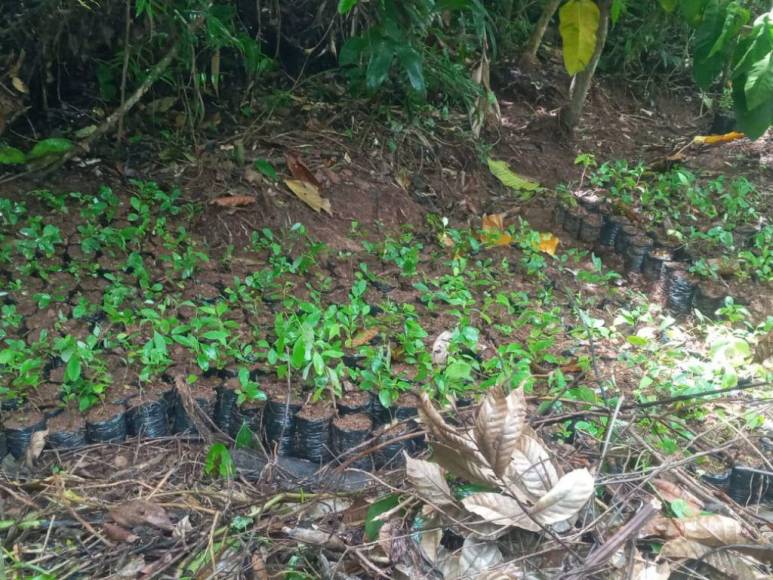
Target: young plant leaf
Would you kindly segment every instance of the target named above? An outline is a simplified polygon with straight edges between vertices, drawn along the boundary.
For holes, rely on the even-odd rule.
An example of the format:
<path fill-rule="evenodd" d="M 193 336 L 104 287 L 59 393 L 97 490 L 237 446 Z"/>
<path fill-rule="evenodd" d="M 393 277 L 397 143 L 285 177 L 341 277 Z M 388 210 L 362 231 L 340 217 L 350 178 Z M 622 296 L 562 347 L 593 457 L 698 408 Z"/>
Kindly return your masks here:
<path fill-rule="evenodd" d="M 385 523 L 377 517 L 394 508 L 398 505 L 400 499 L 398 494 L 391 494 L 382 498 L 371 504 L 366 513 L 365 520 L 365 533 L 368 540 L 373 541 L 377 539 L 381 528 Z"/>
<path fill-rule="evenodd" d="M 0 165 L 15 165 L 24 164 L 26 161 L 26 156 L 22 151 L 16 148 L 8 146 L 0 147 Z"/>
<path fill-rule="evenodd" d="M 339 14 L 344 15 L 348 14 L 354 7 L 358 4 L 359 0 L 339 0 L 337 9 Z"/>
<path fill-rule="evenodd" d="M 61 155 L 72 149 L 73 144 L 70 140 L 62 138 L 48 138 L 37 143 L 33 148 L 28 155 L 28 160 L 36 159 L 50 155 Z"/>

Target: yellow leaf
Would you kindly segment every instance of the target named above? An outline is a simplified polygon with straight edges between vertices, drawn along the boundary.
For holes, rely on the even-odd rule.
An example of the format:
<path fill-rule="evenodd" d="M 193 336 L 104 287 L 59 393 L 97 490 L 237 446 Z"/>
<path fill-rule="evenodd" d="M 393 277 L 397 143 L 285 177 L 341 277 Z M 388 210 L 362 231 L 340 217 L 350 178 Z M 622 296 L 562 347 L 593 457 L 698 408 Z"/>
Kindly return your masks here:
<path fill-rule="evenodd" d="M 693 143 L 710 145 L 730 142 L 741 139 L 745 137 L 744 133 L 734 131 L 720 135 L 697 136 L 693 138 Z"/>
<path fill-rule="evenodd" d="M 504 231 L 504 214 L 500 213 L 496 214 L 484 214 L 482 221 L 482 234 L 480 238 L 482 242 L 488 246 L 506 246 L 512 244 L 512 236 Z"/>
<path fill-rule="evenodd" d="M 552 256 L 555 256 L 558 246 L 560 242 L 559 238 L 548 232 L 540 232 L 540 241 L 537 248 L 540 251 L 548 254 Z"/>
<path fill-rule="evenodd" d="M 310 182 L 293 179 L 285 179 L 284 181 L 288 188 L 300 199 L 316 212 L 324 211 L 330 215 L 332 215 L 331 205 L 329 200 L 321 196 L 317 187 Z"/>
<path fill-rule="evenodd" d="M 12 85 L 18 92 L 26 94 L 30 92 L 26 84 L 18 77 L 14 76 L 12 79 Z"/>

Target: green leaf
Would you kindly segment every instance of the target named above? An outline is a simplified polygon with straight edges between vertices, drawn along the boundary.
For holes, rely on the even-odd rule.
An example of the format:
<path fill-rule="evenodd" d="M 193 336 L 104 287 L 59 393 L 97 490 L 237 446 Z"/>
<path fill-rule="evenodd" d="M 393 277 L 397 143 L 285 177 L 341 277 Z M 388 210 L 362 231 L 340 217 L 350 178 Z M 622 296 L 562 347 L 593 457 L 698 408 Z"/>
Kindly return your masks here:
<path fill-rule="evenodd" d="M 660 5 L 665 11 L 669 13 L 673 13 L 677 7 L 678 3 L 678 0 L 659 0 Z"/>
<path fill-rule="evenodd" d="M 75 382 L 80 378 L 81 374 L 81 363 L 79 357 L 73 355 L 69 360 L 66 366 L 65 373 L 65 378 L 70 382 Z"/>
<path fill-rule="evenodd" d="M 445 375 L 447 379 L 452 381 L 467 380 L 471 379 L 472 367 L 469 363 L 462 361 L 453 361 L 445 370 Z"/>
<path fill-rule="evenodd" d="M 239 429 L 235 438 L 235 445 L 236 449 L 246 449 L 254 447 L 253 440 L 253 433 L 247 425 L 246 423 L 243 423 Z"/>
<path fill-rule="evenodd" d="M 380 87 L 387 78 L 395 55 L 395 48 L 393 44 L 386 39 L 380 39 L 374 44 L 366 72 L 366 81 L 368 89 L 374 90 Z"/>
<path fill-rule="evenodd" d="M 365 533 L 368 540 L 373 541 L 377 539 L 380 530 L 385 522 L 376 519 L 380 514 L 384 513 L 397 506 L 399 502 L 399 494 L 391 494 L 372 503 L 366 513 L 365 520 Z"/>
<path fill-rule="evenodd" d="M 15 165 L 24 164 L 26 161 L 26 156 L 22 151 L 16 148 L 8 146 L 0 147 L 0 165 Z"/>
<path fill-rule="evenodd" d="M 339 0 L 338 7 L 338 13 L 342 15 L 346 15 L 358 4 L 359 0 Z"/>
<path fill-rule="evenodd" d="M 626 0 L 613 0 L 610 9 L 610 17 L 612 24 L 616 24 L 622 14 L 626 9 Z"/>
<path fill-rule="evenodd" d="M 741 74 L 747 72 L 753 64 L 761 59 L 773 49 L 773 26 L 767 14 L 757 19 L 752 32 L 749 36 L 740 42 L 735 51 L 732 78 L 735 79 Z"/>
<path fill-rule="evenodd" d="M 735 113 L 738 129 L 744 133 L 751 139 L 755 139 L 763 135 L 769 126 L 773 125 L 773 100 L 766 101 L 760 106 L 750 110 L 747 105 L 745 90 L 746 79 L 746 75 L 742 74 L 738 79 L 733 82 L 732 93 Z"/>
<path fill-rule="evenodd" d="M 600 13 L 596 4 L 591 0 L 570 0 L 559 9 L 559 29 L 563 43 L 563 58 L 566 70 L 570 75 L 574 75 L 586 68 L 590 61 L 595 50 L 596 40 L 600 17 Z"/>
<path fill-rule="evenodd" d="M 423 71 L 422 57 L 416 50 L 411 47 L 403 47 L 398 52 L 398 59 L 400 63 L 405 70 L 411 86 L 416 93 L 424 94 L 426 91 L 426 86 Z"/>
<path fill-rule="evenodd" d="M 679 0 L 679 9 L 681 13 L 690 25 L 695 26 L 700 23 L 703 13 L 707 3 L 707 0 Z"/>
<path fill-rule="evenodd" d="M 291 355 L 291 363 L 294 368 L 299 369 L 305 365 L 306 359 L 306 346 L 303 337 L 299 337 L 294 344 Z"/>
<path fill-rule="evenodd" d="M 632 345 L 641 347 L 645 346 L 650 342 L 644 338 L 637 335 L 631 335 L 627 337 L 627 341 Z"/>
<path fill-rule="evenodd" d="M 357 65 L 359 62 L 364 50 L 367 48 L 368 44 L 366 38 L 359 36 L 348 39 L 341 48 L 339 55 L 339 66 Z"/>
<path fill-rule="evenodd" d="M 773 53 L 769 53 L 764 57 L 751 65 L 744 86 L 746 98 L 746 103 L 749 110 L 753 110 L 766 102 L 773 101 Z"/>
<path fill-rule="evenodd" d="M 265 176 L 272 180 L 272 181 L 276 181 L 278 178 L 276 170 L 271 163 L 266 160 L 262 159 L 257 159 L 254 163 L 255 168 L 259 171 Z"/>
<path fill-rule="evenodd" d="M 37 143 L 30 152 L 28 156 L 29 159 L 35 159 L 51 155 L 61 155 L 72 149 L 73 144 L 70 140 L 62 138 L 48 138 Z"/>
<path fill-rule="evenodd" d="M 749 11 L 741 7 L 736 2 L 732 2 L 728 5 L 721 31 L 711 48 L 708 55 L 709 58 L 717 54 L 723 53 L 729 42 L 735 39 L 740 29 L 749 20 Z"/>
<path fill-rule="evenodd" d="M 210 448 L 206 456 L 204 469 L 207 474 L 211 475 L 217 472 L 222 477 L 227 478 L 233 475 L 235 468 L 234 462 L 228 449 L 223 443 L 215 443 Z"/>
<path fill-rule="evenodd" d="M 501 182 L 506 186 L 512 189 L 524 191 L 534 191 L 540 188 L 539 183 L 524 178 L 513 172 L 505 161 L 500 161 L 489 158 L 487 162 L 491 173 Z"/>

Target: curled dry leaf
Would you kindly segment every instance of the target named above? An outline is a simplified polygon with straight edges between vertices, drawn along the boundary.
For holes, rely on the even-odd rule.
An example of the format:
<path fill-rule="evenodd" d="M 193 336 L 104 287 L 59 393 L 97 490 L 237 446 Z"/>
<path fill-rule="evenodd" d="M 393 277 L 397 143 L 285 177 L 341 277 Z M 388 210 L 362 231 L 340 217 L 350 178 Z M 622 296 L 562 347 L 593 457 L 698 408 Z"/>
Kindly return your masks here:
<path fill-rule="evenodd" d="M 448 506 L 454 506 L 456 503 L 441 468 L 438 464 L 412 458 L 406 454 L 406 474 L 409 481 L 419 496 L 427 502 L 440 508 Z"/>
<path fill-rule="evenodd" d="M 16 76 L 12 77 L 12 86 L 19 92 L 25 94 L 29 94 L 29 89 L 22 79 Z"/>
<path fill-rule="evenodd" d="M 312 183 L 306 181 L 289 179 L 284 179 L 285 183 L 290 190 L 300 199 L 316 212 L 324 211 L 332 216 L 332 209 L 330 201 L 320 195 L 318 187 Z"/>
<path fill-rule="evenodd" d="M 139 540 L 139 537 L 128 530 L 116 524 L 111 524 L 110 522 L 103 524 L 103 529 L 105 534 L 108 539 L 118 542 L 133 543 Z"/>
<path fill-rule="evenodd" d="M 754 567 L 755 561 L 751 558 L 745 557 L 732 550 L 724 550 L 718 551 L 711 547 L 696 541 L 685 538 L 676 538 L 665 543 L 659 552 L 659 558 L 699 560 L 710 566 L 725 576 L 738 580 L 759 580 L 763 577 Z"/>
<path fill-rule="evenodd" d="M 317 189 L 321 188 L 321 184 L 306 166 L 297 154 L 290 152 L 285 154 L 285 160 L 288 168 L 292 176 L 297 180 L 309 183 Z"/>
<path fill-rule="evenodd" d="M 442 366 L 446 364 L 448 357 L 448 350 L 452 335 L 452 331 L 442 331 L 436 338 L 433 343 L 431 354 L 433 364 L 440 366 Z"/>
<path fill-rule="evenodd" d="M 496 387 L 490 391 L 479 408 L 473 431 L 478 448 L 493 469 L 495 474 L 500 477 L 505 473 L 522 433 L 525 422 L 526 405 L 522 390 L 516 389 L 506 395 L 502 387 Z"/>
<path fill-rule="evenodd" d="M 256 203 L 256 198 L 252 196 L 239 195 L 241 196 L 224 196 L 216 198 L 210 201 L 210 204 L 222 207 L 232 208 L 248 206 Z"/>
<path fill-rule="evenodd" d="M 506 472 L 507 480 L 522 487 L 530 494 L 536 497 L 544 496 L 555 484 L 560 479 L 547 451 L 534 437 L 524 434 L 518 441 L 517 447 L 512 454 L 511 461 Z"/>
<path fill-rule="evenodd" d="M 590 498 L 594 490 L 594 478 L 587 469 L 579 469 L 570 472 L 563 476 L 547 494 L 540 498 L 530 512 L 541 524 L 551 524 L 567 520 L 577 514 Z"/>
<path fill-rule="evenodd" d="M 174 529 L 174 525 L 163 507 L 152 502 L 140 499 L 136 499 L 122 503 L 110 510 L 109 514 L 116 523 L 127 528 L 131 528 L 141 525 L 149 525 L 161 529 L 170 531 Z"/>
<path fill-rule="evenodd" d="M 736 520 L 729 517 L 715 514 L 678 519 L 659 517 L 652 520 L 641 532 L 641 537 L 654 536 L 669 540 L 682 537 L 690 540 L 694 540 L 713 547 L 734 544 L 743 544 L 749 541 L 744 532 L 742 524 Z"/>
<path fill-rule="evenodd" d="M 47 430 L 33 432 L 28 446 L 25 453 L 25 461 L 28 466 L 32 467 L 34 463 L 39 457 L 44 449 L 49 431 Z"/>
<path fill-rule="evenodd" d="M 282 531 L 289 537 L 297 541 L 302 543 L 321 546 L 336 551 L 345 551 L 347 548 L 345 543 L 337 536 L 331 533 L 320 530 L 296 527 L 294 528 L 284 527 Z"/>
<path fill-rule="evenodd" d="M 455 446 L 449 446 L 442 443 L 435 443 L 433 446 L 433 459 L 454 475 L 473 483 L 496 485 L 497 481 L 496 477 L 492 469 L 486 465 L 481 456 L 479 461 L 473 452 L 460 452 L 459 448 Z"/>

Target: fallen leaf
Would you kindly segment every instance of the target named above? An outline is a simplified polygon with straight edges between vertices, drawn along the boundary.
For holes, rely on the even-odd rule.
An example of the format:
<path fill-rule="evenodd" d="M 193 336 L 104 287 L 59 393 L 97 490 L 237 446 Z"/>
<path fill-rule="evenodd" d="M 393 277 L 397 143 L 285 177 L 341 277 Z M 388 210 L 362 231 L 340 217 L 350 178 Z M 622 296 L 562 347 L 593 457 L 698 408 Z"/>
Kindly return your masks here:
<path fill-rule="evenodd" d="M 539 183 L 532 181 L 521 176 L 512 171 L 506 161 L 500 161 L 488 158 L 488 166 L 492 174 L 501 182 L 509 188 L 521 191 L 536 191 L 541 187 Z"/>
<path fill-rule="evenodd" d="M 731 132 L 719 135 L 697 136 L 693 138 L 693 143 L 711 145 L 731 142 L 737 140 L 744 138 L 746 134 L 734 131 L 733 131 Z"/>
<path fill-rule="evenodd" d="M 107 522 L 103 524 L 103 530 L 108 539 L 119 542 L 133 543 L 139 540 L 139 537 L 128 530 L 118 525 Z"/>
<path fill-rule="evenodd" d="M 251 568 L 256 579 L 257 580 L 269 580 L 269 575 L 267 571 L 265 563 L 261 555 L 257 552 L 253 552 L 251 556 Z"/>
<path fill-rule="evenodd" d="M 748 543 L 741 523 L 729 517 L 716 514 L 706 515 L 680 519 L 668 518 L 661 516 L 650 521 L 642 530 L 640 537 L 655 536 L 668 540 L 683 537 L 690 540 L 694 540 L 713 547 L 732 544 L 743 544 Z"/>
<path fill-rule="evenodd" d="M 109 514 L 116 523 L 122 526 L 129 528 L 140 525 L 150 525 L 162 529 L 170 531 L 174 529 L 174 525 L 163 507 L 149 501 L 140 499 L 136 499 L 122 503 L 110 510 Z"/>
<path fill-rule="evenodd" d="M 222 207 L 234 208 L 235 207 L 242 207 L 256 203 L 256 198 L 252 196 L 241 195 L 237 196 L 224 196 L 216 198 L 210 201 L 210 204 Z"/>
<path fill-rule="evenodd" d="M 27 449 L 25 453 L 25 460 L 27 465 L 31 467 L 41 454 L 45 446 L 49 431 L 47 430 L 33 432 Z"/>
<path fill-rule="evenodd" d="M 441 366 L 446 364 L 448 357 L 448 349 L 452 336 L 452 331 L 443 331 L 438 335 L 433 343 L 431 354 L 433 364 Z"/>
<path fill-rule="evenodd" d="M 438 464 L 427 461 L 412 458 L 406 455 L 406 476 L 416 493 L 423 499 L 440 508 L 456 505 L 442 469 Z"/>
<path fill-rule="evenodd" d="M 115 572 L 115 575 L 110 577 L 125 578 L 137 578 L 146 569 L 146 564 L 144 556 L 137 556 L 130 559 L 122 568 Z"/>
<path fill-rule="evenodd" d="M 18 77 L 14 76 L 12 79 L 12 85 L 18 92 L 26 94 L 29 93 L 29 89 L 22 79 Z"/>
<path fill-rule="evenodd" d="M 555 256 L 558 246 L 560 242 L 559 238 L 551 233 L 547 232 L 540 232 L 540 240 L 538 244 L 536 249 L 547 254 L 551 256 Z"/>
<path fill-rule="evenodd" d="M 378 327 L 374 327 L 365 329 L 357 333 L 351 340 L 351 347 L 356 348 L 369 343 L 379 334 L 380 330 Z"/>
<path fill-rule="evenodd" d="M 652 480 L 652 484 L 657 490 L 662 499 L 669 503 L 679 500 L 683 501 L 685 506 L 684 515 L 688 517 L 698 516 L 703 508 L 703 503 L 695 497 L 675 484 L 666 480 L 659 478 Z"/>
<path fill-rule="evenodd" d="M 190 521 L 190 516 L 186 515 L 175 524 L 171 534 L 175 538 L 183 540 L 193 531 L 193 527 Z"/>
<path fill-rule="evenodd" d="M 507 469 L 522 433 L 525 421 L 526 407 L 522 389 L 516 389 L 507 394 L 502 387 L 495 387 L 489 393 L 481 404 L 474 424 L 473 431 L 477 446 L 494 471 L 496 475 L 501 477 Z"/>
<path fill-rule="evenodd" d="M 495 214 L 485 214 L 482 218 L 482 232 L 481 241 L 489 246 L 509 246 L 512 242 L 512 236 L 505 231 L 504 224 L 504 214 L 499 213 Z"/>
<path fill-rule="evenodd" d="M 324 211 L 332 216 L 331 202 L 327 199 L 320 196 L 318 187 L 311 183 L 306 181 L 298 180 L 285 179 L 284 182 L 293 193 L 316 212 Z"/>
<path fill-rule="evenodd" d="M 297 180 L 308 183 L 319 189 L 321 184 L 305 165 L 297 154 L 291 153 L 285 153 L 285 160 L 288 168 L 293 177 Z"/>
<path fill-rule="evenodd" d="M 243 176 L 245 180 L 252 185 L 258 185 L 262 183 L 264 179 L 263 174 L 259 171 L 249 166 L 244 169 Z"/>

